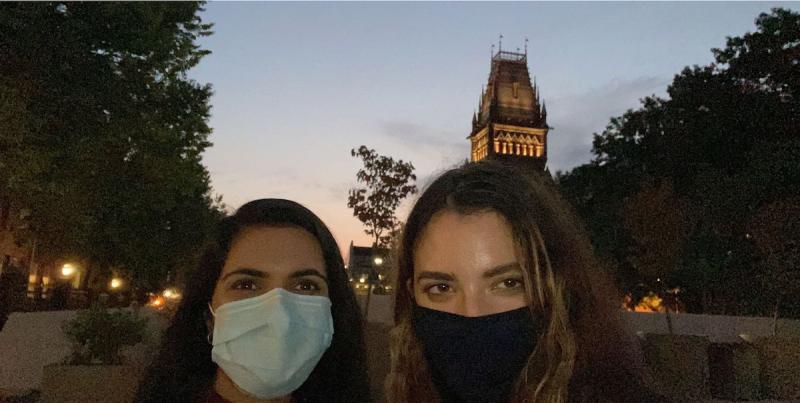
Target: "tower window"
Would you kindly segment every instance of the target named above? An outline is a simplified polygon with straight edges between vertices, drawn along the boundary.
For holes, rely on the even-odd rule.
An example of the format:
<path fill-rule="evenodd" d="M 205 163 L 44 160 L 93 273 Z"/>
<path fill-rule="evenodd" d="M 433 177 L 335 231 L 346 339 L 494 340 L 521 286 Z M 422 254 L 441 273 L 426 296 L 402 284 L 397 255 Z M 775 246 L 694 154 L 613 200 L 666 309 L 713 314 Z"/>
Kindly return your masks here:
<path fill-rule="evenodd" d="M 518 98 L 519 92 L 519 84 L 518 82 L 514 82 L 512 86 L 512 94 L 514 99 Z"/>

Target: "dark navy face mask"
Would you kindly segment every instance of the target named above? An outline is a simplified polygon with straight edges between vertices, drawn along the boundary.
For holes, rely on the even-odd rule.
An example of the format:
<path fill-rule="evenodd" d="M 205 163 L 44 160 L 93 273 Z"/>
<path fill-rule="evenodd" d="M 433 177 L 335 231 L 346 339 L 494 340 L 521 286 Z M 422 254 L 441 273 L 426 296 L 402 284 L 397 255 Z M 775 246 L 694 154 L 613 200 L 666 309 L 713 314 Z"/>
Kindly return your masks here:
<path fill-rule="evenodd" d="M 428 365 L 432 372 L 433 382 L 444 402 L 487 403 L 507 402 L 513 386 L 536 344 L 540 330 L 528 307 L 480 317 L 467 317 L 421 307 L 414 305 L 413 310 L 413 324 L 416 337 L 422 345 Z"/>

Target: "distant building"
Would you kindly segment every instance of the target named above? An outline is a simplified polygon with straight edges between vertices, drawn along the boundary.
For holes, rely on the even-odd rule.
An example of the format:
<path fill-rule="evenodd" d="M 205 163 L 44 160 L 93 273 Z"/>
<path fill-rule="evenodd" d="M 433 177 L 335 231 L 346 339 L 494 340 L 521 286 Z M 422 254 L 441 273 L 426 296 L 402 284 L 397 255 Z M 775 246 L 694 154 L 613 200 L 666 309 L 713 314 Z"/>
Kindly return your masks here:
<path fill-rule="evenodd" d="M 16 277 L 22 277 L 27 284 L 25 292 L 30 299 L 47 298 L 53 289 L 60 284 L 68 285 L 74 289 L 80 288 L 85 272 L 79 264 L 62 261 L 44 263 L 37 259 L 37 249 L 35 243 L 27 242 L 21 242 L 14 237 L 14 230 L 20 228 L 25 225 L 25 218 L 27 214 L 24 210 L 16 209 L 6 200 L 0 198 L 0 280 L 17 283 Z"/>
<path fill-rule="evenodd" d="M 357 294 L 361 293 L 366 294 L 370 286 L 373 286 L 373 292 L 378 293 L 386 293 L 391 292 L 390 278 L 392 263 L 386 250 L 369 247 L 355 246 L 352 241 L 349 248 L 347 267 L 346 266 L 350 282 Z"/>
<path fill-rule="evenodd" d="M 531 82 L 527 64 L 527 45 L 524 53 L 503 51 L 501 46 L 498 52 L 493 54 L 487 87 L 482 92 L 478 110 L 473 114 L 471 134 L 467 137 L 471 143 L 471 161 L 489 159 L 507 162 L 534 170 L 542 171 L 546 170 L 547 156 L 547 136 L 549 129 L 545 104 L 541 101 L 536 84 Z"/>

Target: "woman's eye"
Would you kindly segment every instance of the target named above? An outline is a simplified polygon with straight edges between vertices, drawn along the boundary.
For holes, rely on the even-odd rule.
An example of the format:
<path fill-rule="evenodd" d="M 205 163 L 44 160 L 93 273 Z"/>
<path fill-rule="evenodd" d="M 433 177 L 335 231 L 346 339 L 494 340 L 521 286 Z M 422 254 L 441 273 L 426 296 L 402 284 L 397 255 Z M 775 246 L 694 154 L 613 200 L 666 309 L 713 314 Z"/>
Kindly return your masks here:
<path fill-rule="evenodd" d="M 519 288 L 523 286 L 523 282 L 522 279 L 513 278 L 509 278 L 502 281 L 496 286 L 496 288 L 503 289 L 512 289 Z"/>
<path fill-rule="evenodd" d="M 236 281 L 231 285 L 231 289 L 237 290 L 248 291 L 254 291 L 260 288 L 254 280 L 248 279 L 242 279 Z"/>
<path fill-rule="evenodd" d="M 295 290 L 304 293 L 311 293 L 316 292 L 321 290 L 321 288 L 318 284 L 313 281 L 307 280 L 303 280 L 296 284 L 294 287 Z"/>
<path fill-rule="evenodd" d="M 452 287 L 448 284 L 444 283 L 438 283 L 440 284 L 435 284 L 425 287 L 425 291 L 430 294 L 443 294 L 451 291 Z"/>

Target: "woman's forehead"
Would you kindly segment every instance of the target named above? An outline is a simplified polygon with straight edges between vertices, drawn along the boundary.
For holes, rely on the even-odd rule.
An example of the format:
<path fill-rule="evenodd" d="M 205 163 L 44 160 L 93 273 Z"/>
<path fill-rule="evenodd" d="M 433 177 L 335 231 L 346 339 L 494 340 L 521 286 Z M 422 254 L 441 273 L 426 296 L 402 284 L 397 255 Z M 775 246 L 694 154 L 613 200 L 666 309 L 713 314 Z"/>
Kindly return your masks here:
<path fill-rule="evenodd" d="M 413 257 L 415 270 L 457 271 L 466 274 L 470 272 L 481 272 L 492 269 L 501 265 L 516 262 L 516 250 L 512 230 L 506 219 L 495 211 L 485 211 L 466 214 L 446 210 L 434 215 L 418 240 Z"/>
<path fill-rule="evenodd" d="M 316 238 L 307 231 L 297 227 L 282 227 L 260 226 L 243 229 L 234 240 L 226 260 L 224 270 L 230 270 L 244 265 L 254 269 L 273 271 L 291 271 L 301 267 L 310 268 L 323 268 L 324 264 L 323 253 L 320 245 Z"/>

